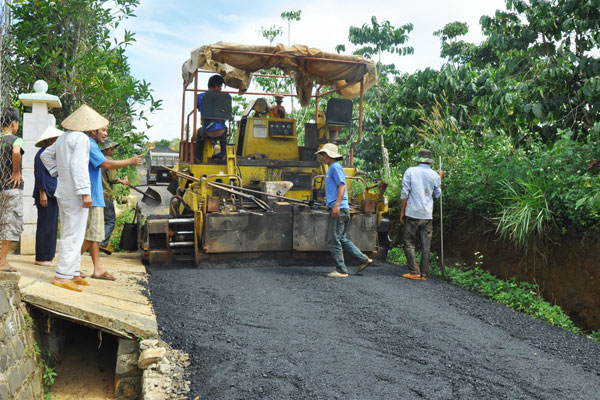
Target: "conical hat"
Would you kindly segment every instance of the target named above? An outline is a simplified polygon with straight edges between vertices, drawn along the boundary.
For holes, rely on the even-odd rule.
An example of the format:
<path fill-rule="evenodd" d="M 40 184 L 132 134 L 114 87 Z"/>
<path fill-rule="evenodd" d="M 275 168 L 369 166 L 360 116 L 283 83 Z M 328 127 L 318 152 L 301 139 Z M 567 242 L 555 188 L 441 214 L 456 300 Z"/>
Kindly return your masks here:
<path fill-rule="evenodd" d="M 65 129 L 73 131 L 92 131 L 109 126 L 109 121 L 97 112 L 85 104 L 84 104 L 63 121 L 60 125 Z"/>
<path fill-rule="evenodd" d="M 53 126 L 49 126 L 42 134 L 35 144 L 36 147 L 42 147 L 43 142 L 49 139 L 55 138 L 58 137 L 63 134 L 63 131 L 62 131 L 58 129 Z"/>

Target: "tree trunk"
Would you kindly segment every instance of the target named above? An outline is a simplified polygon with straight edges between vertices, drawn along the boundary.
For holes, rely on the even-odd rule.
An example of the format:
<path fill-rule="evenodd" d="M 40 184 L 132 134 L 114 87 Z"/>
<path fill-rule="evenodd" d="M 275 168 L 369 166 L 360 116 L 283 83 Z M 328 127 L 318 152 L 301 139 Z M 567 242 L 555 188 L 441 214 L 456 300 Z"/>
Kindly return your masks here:
<path fill-rule="evenodd" d="M 390 175 L 390 171 L 389 154 L 387 149 L 385 146 L 384 135 L 384 131 L 382 122 L 381 101 L 381 88 L 379 82 L 379 77 L 378 75 L 377 90 L 377 98 L 378 108 L 377 115 L 378 113 L 379 126 L 381 149 L 382 153 L 383 173 L 382 179 L 387 179 Z M 381 53 L 379 53 L 379 57 L 378 68 L 379 69 L 378 74 L 381 73 L 381 68 L 380 70 L 381 62 Z"/>

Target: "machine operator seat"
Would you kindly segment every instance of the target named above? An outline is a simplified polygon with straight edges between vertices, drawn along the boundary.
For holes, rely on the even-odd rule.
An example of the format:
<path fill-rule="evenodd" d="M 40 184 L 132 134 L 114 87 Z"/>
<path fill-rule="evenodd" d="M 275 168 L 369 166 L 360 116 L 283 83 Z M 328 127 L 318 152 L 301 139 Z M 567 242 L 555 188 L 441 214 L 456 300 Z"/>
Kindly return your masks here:
<path fill-rule="evenodd" d="M 211 125 L 217 121 L 226 122 L 232 119 L 232 97 L 227 93 L 212 91 L 208 91 L 203 95 L 201 110 L 202 126 L 196 131 L 196 141 L 194 149 L 195 157 L 196 161 L 202 161 L 204 144 L 205 141 L 219 141 L 221 144 L 221 152 L 225 154 L 225 146 L 228 135 L 228 128 L 216 130 L 209 130 Z"/>
<path fill-rule="evenodd" d="M 344 139 L 339 138 L 339 130 L 347 126 L 349 131 L 352 123 L 352 116 L 353 104 L 351 99 L 332 98 L 328 99 L 325 117 L 325 125 L 326 133 L 329 133 L 329 141 L 339 144 L 347 142 L 347 141 L 350 136 L 350 132 L 348 133 L 348 137 Z"/>

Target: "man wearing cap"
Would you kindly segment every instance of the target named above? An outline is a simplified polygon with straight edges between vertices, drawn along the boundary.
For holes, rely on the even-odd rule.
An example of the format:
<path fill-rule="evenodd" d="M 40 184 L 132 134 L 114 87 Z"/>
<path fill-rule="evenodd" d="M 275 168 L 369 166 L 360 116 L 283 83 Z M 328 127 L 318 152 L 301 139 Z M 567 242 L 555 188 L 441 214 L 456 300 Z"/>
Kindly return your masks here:
<path fill-rule="evenodd" d="M 336 265 L 336 270 L 331 272 L 326 276 L 335 278 L 348 277 L 348 272 L 344 260 L 344 250 L 361 261 L 361 265 L 357 269 L 356 274 L 365 269 L 373 260 L 363 253 L 346 237 L 347 229 L 350 219 L 350 213 L 348 201 L 348 193 L 346 185 L 346 178 L 344 170 L 338 161 L 344 156 L 338 154 L 338 149 L 336 145 L 332 143 L 327 143 L 316 154 L 320 155 L 323 161 L 328 167 L 325 183 L 326 202 L 330 212 L 327 229 L 327 239 L 331 255 Z"/>
<path fill-rule="evenodd" d="M 0 215 L 0 239 L 1 243 L 0 264 L 0 271 L 9 272 L 16 272 L 16 269 L 8 264 L 7 258 L 11 242 L 18 241 L 23 230 L 23 188 L 24 184 L 21 173 L 21 165 L 24 143 L 22 138 L 16 136 L 19 126 L 20 118 L 18 110 L 11 108 L 2 109 L 1 117 L 0 150 L 0 193 L 3 209 Z"/>
<path fill-rule="evenodd" d="M 61 236 L 58 248 L 58 257 L 53 284 L 63 288 L 80 292 L 80 286 L 88 286 L 87 281 L 81 276 L 80 271 L 81 258 L 80 249 L 84 239 L 85 228 L 89 210 L 92 206 L 90 178 L 88 168 L 90 143 L 88 137 L 82 132 L 78 130 L 84 124 L 75 124 L 71 118 L 75 113 L 65 120 L 62 125 L 68 130 L 59 137 L 54 144 L 46 148 L 40 157 L 51 176 L 57 176 L 57 184 L 55 194 L 59 208 Z"/>
<path fill-rule="evenodd" d="M 430 250 L 433 228 L 432 220 L 433 204 L 433 198 L 439 198 L 441 194 L 441 179 L 443 175 L 443 171 L 436 172 L 431 169 L 432 157 L 431 151 L 424 149 L 419 151 L 415 160 L 419 165 L 415 167 L 411 167 L 406 170 L 403 177 L 401 196 L 401 213 L 400 220 L 404 227 L 404 248 L 408 265 L 410 272 L 402 275 L 405 278 L 416 280 L 427 280 L 429 269 Z M 421 247 L 421 265 L 417 266 L 415 249 L 418 237 L 420 239 Z"/>
<path fill-rule="evenodd" d="M 88 167 L 93 204 L 88 216 L 84 240 L 81 249 L 81 254 L 89 250 L 95 268 L 90 278 L 115 281 L 117 279 L 104 269 L 100 262 L 99 251 L 99 243 L 105 239 L 104 214 L 105 201 L 102 188 L 101 169 L 117 169 L 132 165 L 141 165 L 141 154 L 125 160 L 108 160 L 101 151 L 98 145 L 104 142 L 107 136 L 107 129 L 109 121 L 90 107 L 84 104 L 61 124 L 67 129 L 81 129 L 89 138 L 89 163 Z"/>
<path fill-rule="evenodd" d="M 34 176 L 35 180 L 33 193 L 32 195 L 37 211 L 36 241 L 35 246 L 35 264 L 43 266 L 53 266 L 52 261 L 55 258 L 58 227 L 58 204 L 55 195 L 57 183 L 57 178 L 51 175 L 45 167 L 41 159 L 42 155 L 47 148 L 56 142 L 57 138 L 61 136 L 63 132 L 53 126 L 49 126 L 42 134 L 35 144 L 36 147 L 41 147 L 34 159 Z"/>
<path fill-rule="evenodd" d="M 104 200 L 105 204 L 104 211 L 105 236 L 103 241 L 100 244 L 100 250 L 107 254 L 111 255 L 111 251 L 108 249 L 110 237 L 114 229 L 116 222 L 116 217 L 114 205 L 114 198 L 113 185 L 119 183 L 128 186 L 129 182 L 128 176 L 123 179 L 118 178 L 117 171 L 113 169 L 102 169 L 102 183 Z M 109 138 L 100 146 L 102 152 L 108 160 L 112 160 L 114 150 L 120 145 Z"/>

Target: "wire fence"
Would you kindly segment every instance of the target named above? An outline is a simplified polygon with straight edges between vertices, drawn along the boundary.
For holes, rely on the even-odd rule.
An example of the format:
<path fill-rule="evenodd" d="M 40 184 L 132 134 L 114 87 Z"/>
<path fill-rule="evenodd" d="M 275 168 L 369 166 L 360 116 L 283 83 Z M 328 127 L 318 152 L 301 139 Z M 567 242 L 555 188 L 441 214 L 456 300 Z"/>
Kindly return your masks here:
<path fill-rule="evenodd" d="M 0 0 L 0 110 L 10 106 L 10 97 L 8 73 L 7 74 L 10 53 L 7 48 L 8 42 L 8 29 L 11 23 L 10 12 L 10 0 Z M 4 210 L 7 200 L 5 191 L 0 188 L 0 231 L 5 231 L 6 221 Z M 4 167 L 4 163 L 0 159 L 0 182 L 4 184 L 10 177 L 12 171 Z M 0 157 L 6 156 L 5 151 L 5 146 L 2 142 L 0 145 Z"/>

